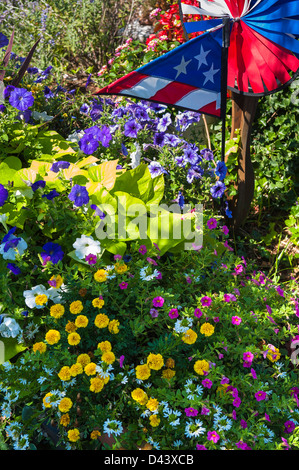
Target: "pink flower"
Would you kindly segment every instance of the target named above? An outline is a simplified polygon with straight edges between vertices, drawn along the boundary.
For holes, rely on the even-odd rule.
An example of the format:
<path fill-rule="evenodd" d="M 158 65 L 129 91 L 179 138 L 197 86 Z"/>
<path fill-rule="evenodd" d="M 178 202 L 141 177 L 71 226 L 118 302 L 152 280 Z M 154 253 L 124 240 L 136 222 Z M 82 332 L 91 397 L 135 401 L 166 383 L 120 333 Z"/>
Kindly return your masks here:
<path fill-rule="evenodd" d="M 157 262 L 151 258 L 149 257 L 148 256 L 147 261 L 151 264 L 157 266 Z"/>
<path fill-rule="evenodd" d="M 147 249 L 145 245 L 141 245 L 139 248 L 139 253 L 144 254 L 148 253 L 147 252 Z"/>
<path fill-rule="evenodd" d="M 216 228 L 217 226 L 217 220 L 214 218 L 212 218 L 208 220 L 207 225 L 210 230 Z"/>
<path fill-rule="evenodd" d="M 248 351 L 248 352 L 243 353 L 243 361 L 244 359 L 243 367 L 250 367 L 253 361 L 254 357 L 254 355 L 252 353 Z"/>
<path fill-rule="evenodd" d="M 207 450 L 207 448 L 203 445 L 196 444 L 196 450 Z"/>
<path fill-rule="evenodd" d="M 284 423 L 285 429 L 284 427 L 284 432 L 289 433 L 293 432 L 295 428 L 295 423 L 293 421 L 289 420 Z"/>
<path fill-rule="evenodd" d="M 222 233 L 223 231 L 224 235 L 228 235 L 229 234 L 229 230 L 227 226 L 225 224 L 222 228 Z"/>
<path fill-rule="evenodd" d="M 197 307 L 194 311 L 194 315 L 198 318 L 200 318 L 202 316 L 203 312 L 198 308 Z"/>
<path fill-rule="evenodd" d="M 269 415 L 266 413 L 265 414 L 265 419 L 269 422 L 271 422 Z"/>
<path fill-rule="evenodd" d="M 220 437 L 217 433 L 216 431 L 208 431 L 207 435 L 207 439 L 211 441 L 216 444 L 220 438 Z"/>
<path fill-rule="evenodd" d="M 125 290 L 123 289 L 127 289 L 128 285 L 128 283 L 123 281 L 123 283 L 122 281 L 119 285 L 120 289 Z"/>
<path fill-rule="evenodd" d="M 262 391 L 259 391 L 255 393 L 255 397 L 257 401 L 261 401 L 266 399 L 267 397 L 267 396 L 266 392 Z"/>
<path fill-rule="evenodd" d="M 235 272 L 237 275 L 242 273 L 244 268 L 243 267 L 243 266 L 239 264 L 240 265 L 238 265 L 234 268 Z"/>
<path fill-rule="evenodd" d="M 88 254 L 87 256 L 86 254 L 85 261 L 90 265 L 96 264 L 97 260 L 97 256 L 93 254 Z"/>
<path fill-rule="evenodd" d="M 123 364 L 125 357 L 123 354 L 122 357 L 121 355 L 119 360 L 120 364 L 121 369 L 123 366 Z"/>
<path fill-rule="evenodd" d="M 154 307 L 162 307 L 164 303 L 164 298 L 160 296 L 156 296 L 158 297 L 155 297 L 152 301 Z"/>
<path fill-rule="evenodd" d="M 190 417 L 191 416 L 197 416 L 198 412 L 199 411 L 191 407 L 188 408 L 185 408 L 185 410 L 186 416 Z"/>
<path fill-rule="evenodd" d="M 247 427 L 247 422 L 245 420 L 241 419 L 240 424 L 243 429 L 246 429 Z"/>
<path fill-rule="evenodd" d="M 150 309 L 150 313 L 152 317 L 153 318 L 159 317 L 158 316 L 159 314 L 158 310 L 154 309 L 156 308 L 152 308 Z"/>
<path fill-rule="evenodd" d="M 172 308 L 169 312 L 169 317 L 173 319 L 178 317 L 179 316 L 178 309 L 176 308 Z"/>
<path fill-rule="evenodd" d="M 237 316 L 233 316 L 232 319 L 232 324 L 234 325 L 238 325 L 240 324 L 242 320 L 241 318 Z"/>
<path fill-rule="evenodd" d="M 213 384 L 211 380 L 208 379 L 204 379 L 202 382 L 203 387 L 209 388 L 209 389 L 211 388 Z"/>
<path fill-rule="evenodd" d="M 204 407 L 202 407 L 201 414 L 202 415 L 207 415 L 211 412 L 210 411 L 208 408 Z"/>
<path fill-rule="evenodd" d="M 209 296 L 205 296 L 201 298 L 201 302 L 202 306 L 210 306 L 212 302 L 212 300 Z"/>
<path fill-rule="evenodd" d="M 241 399 L 238 397 L 236 397 L 233 402 L 233 406 L 237 407 L 237 408 L 239 407 L 241 403 Z"/>
<path fill-rule="evenodd" d="M 227 302 L 231 301 L 235 301 L 237 300 L 235 296 L 232 294 L 224 294 L 224 301 Z"/>
<path fill-rule="evenodd" d="M 115 256 L 114 254 L 114 259 L 115 261 L 120 260 L 122 259 L 122 255 L 118 254 L 116 254 Z"/>

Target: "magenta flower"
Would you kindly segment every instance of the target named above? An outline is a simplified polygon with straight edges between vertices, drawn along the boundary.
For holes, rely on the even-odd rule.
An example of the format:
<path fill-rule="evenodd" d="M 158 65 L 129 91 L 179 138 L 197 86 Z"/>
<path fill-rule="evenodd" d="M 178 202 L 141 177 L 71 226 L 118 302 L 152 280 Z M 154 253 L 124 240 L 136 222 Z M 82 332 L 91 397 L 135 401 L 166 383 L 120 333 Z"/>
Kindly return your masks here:
<path fill-rule="evenodd" d="M 229 230 L 227 226 L 225 224 L 222 228 L 222 231 L 224 235 L 228 235 L 229 234 Z"/>
<path fill-rule="evenodd" d="M 138 253 L 145 254 L 147 253 L 147 249 L 145 245 L 141 245 L 138 251 L 140 252 Z"/>
<path fill-rule="evenodd" d="M 237 409 L 241 404 L 241 400 L 240 397 L 236 397 L 233 402 L 233 407 L 234 405 Z"/>
<path fill-rule="evenodd" d="M 152 301 L 154 307 L 162 307 L 164 303 L 164 298 L 160 296 L 156 296 L 158 297 L 155 297 Z"/>
<path fill-rule="evenodd" d="M 243 267 L 243 266 L 239 264 L 240 265 L 238 265 L 234 268 L 235 272 L 237 275 L 242 273 L 244 268 Z"/>
<path fill-rule="evenodd" d="M 198 412 L 199 411 L 191 407 L 187 408 L 185 408 L 185 412 L 187 417 L 193 416 L 191 417 L 197 416 Z"/>
<path fill-rule="evenodd" d="M 243 361 L 244 359 L 243 367 L 250 367 L 254 358 L 254 356 L 251 352 L 247 351 L 248 352 L 243 353 Z"/>
<path fill-rule="evenodd" d="M 217 433 L 216 431 L 208 431 L 207 436 L 207 438 L 210 442 L 211 441 L 215 444 L 217 443 L 220 438 L 220 437 Z"/>
<path fill-rule="evenodd" d="M 120 289 L 125 290 L 123 289 L 127 289 L 128 285 L 128 283 L 123 281 L 123 283 L 122 281 L 119 285 Z"/>
<path fill-rule="evenodd" d="M 226 302 L 235 301 L 237 300 L 235 296 L 232 294 L 224 294 L 224 301 Z"/>
<path fill-rule="evenodd" d="M 210 230 L 216 228 L 217 226 L 217 220 L 214 218 L 212 218 L 207 221 L 207 226 Z"/>
<path fill-rule="evenodd" d="M 211 380 L 208 379 L 204 379 L 202 382 L 203 387 L 209 388 L 209 389 L 211 388 L 213 384 Z"/>
<path fill-rule="evenodd" d="M 234 325 L 238 325 L 240 324 L 242 320 L 241 318 L 237 316 L 233 316 L 232 319 L 232 324 Z"/>
<path fill-rule="evenodd" d="M 88 254 L 87 256 L 86 254 L 85 261 L 90 265 L 96 264 L 97 260 L 97 256 L 93 254 Z"/>
<path fill-rule="evenodd" d="M 255 397 L 257 401 L 261 401 L 266 399 L 267 397 L 267 396 L 266 392 L 262 391 L 259 391 L 255 393 Z"/>
<path fill-rule="evenodd" d="M 151 264 L 157 266 L 157 262 L 151 258 L 149 257 L 148 256 L 147 261 Z"/>
<path fill-rule="evenodd" d="M 202 407 L 201 414 L 202 415 L 207 415 L 211 412 L 210 411 L 208 408 L 204 407 Z"/>
<path fill-rule="evenodd" d="M 271 422 L 271 420 L 268 414 L 266 412 L 265 415 L 265 419 L 269 422 Z"/>
<path fill-rule="evenodd" d="M 198 308 L 197 307 L 194 311 L 194 315 L 198 318 L 200 318 L 202 316 L 203 312 Z"/>
<path fill-rule="evenodd" d="M 230 380 L 229 378 L 225 377 L 224 376 L 221 380 L 221 384 L 228 384 Z"/>
<path fill-rule="evenodd" d="M 257 375 L 254 369 L 252 368 L 250 371 L 252 375 L 253 379 L 257 379 Z"/>
<path fill-rule="evenodd" d="M 179 316 L 178 309 L 176 308 L 172 308 L 169 312 L 169 317 L 173 319 L 178 317 Z"/>
<path fill-rule="evenodd" d="M 241 419 L 240 424 L 243 429 L 246 429 L 247 427 L 247 422 L 245 420 Z"/>
<path fill-rule="evenodd" d="M 207 450 L 207 448 L 203 445 L 196 444 L 196 450 Z"/>
<path fill-rule="evenodd" d="M 125 357 L 124 355 L 121 355 L 119 361 L 121 369 L 123 366 L 123 364 Z"/>
<path fill-rule="evenodd" d="M 150 313 L 152 317 L 153 318 L 157 318 L 159 314 L 158 310 L 154 309 L 156 308 L 152 308 L 150 309 Z"/>
<path fill-rule="evenodd" d="M 289 420 L 284 423 L 285 429 L 284 427 L 284 432 L 289 433 L 293 432 L 295 428 L 295 423 L 293 421 Z"/>
<path fill-rule="evenodd" d="M 235 421 L 237 418 L 236 412 L 234 409 L 232 412 L 232 417 Z"/>
<path fill-rule="evenodd" d="M 212 302 L 212 300 L 209 296 L 205 296 L 201 298 L 201 302 L 202 306 L 210 306 Z"/>

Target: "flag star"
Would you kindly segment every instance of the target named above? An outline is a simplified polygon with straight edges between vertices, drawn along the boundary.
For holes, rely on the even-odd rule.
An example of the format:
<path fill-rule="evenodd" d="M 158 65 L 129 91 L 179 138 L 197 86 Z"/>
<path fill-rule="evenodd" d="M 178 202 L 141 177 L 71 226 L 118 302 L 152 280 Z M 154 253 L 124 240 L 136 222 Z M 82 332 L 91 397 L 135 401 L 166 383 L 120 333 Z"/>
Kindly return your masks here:
<path fill-rule="evenodd" d="M 201 47 L 200 54 L 199 54 L 194 58 L 198 60 L 198 70 L 201 66 L 202 65 L 208 65 L 207 60 L 206 62 L 206 57 L 211 50 L 204 51 L 202 44 Z"/>
<path fill-rule="evenodd" d="M 214 75 L 221 69 L 215 69 L 214 71 L 214 65 L 213 62 L 210 68 L 207 72 L 203 72 L 203 73 L 205 76 L 206 77 L 204 82 L 203 85 L 207 84 L 206 83 L 206 82 L 211 81 L 213 84 L 214 82 Z"/>
<path fill-rule="evenodd" d="M 188 60 L 190 61 L 185 61 L 184 56 L 182 56 L 181 62 L 178 66 L 172 67 L 177 70 L 177 73 L 175 79 L 182 73 L 185 74 L 187 74 L 186 68 L 189 63 L 190 63 L 192 59 Z"/>

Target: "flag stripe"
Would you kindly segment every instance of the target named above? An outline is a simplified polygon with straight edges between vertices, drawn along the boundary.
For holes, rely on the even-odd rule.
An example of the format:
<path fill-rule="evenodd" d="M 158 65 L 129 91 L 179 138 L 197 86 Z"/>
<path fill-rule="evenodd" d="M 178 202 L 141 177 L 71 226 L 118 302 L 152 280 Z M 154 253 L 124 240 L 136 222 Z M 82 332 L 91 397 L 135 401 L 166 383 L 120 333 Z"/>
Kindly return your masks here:
<path fill-rule="evenodd" d="M 216 109 L 220 107 L 220 93 L 202 89 L 198 89 L 193 91 L 185 96 L 180 100 L 176 102 L 176 105 L 188 108 L 199 109 L 207 105 L 213 101 L 217 101 Z"/>
<path fill-rule="evenodd" d="M 129 94 L 132 96 L 141 97 L 145 99 L 149 99 L 158 91 L 164 88 L 169 84 L 172 83 L 171 81 L 166 79 L 150 76 L 146 76 L 135 85 L 130 88 L 129 90 L 125 90 L 120 92 L 122 94 Z"/>
<path fill-rule="evenodd" d="M 180 100 L 187 94 L 197 89 L 197 88 L 187 84 L 183 84 L 181 83 L 180 82 L 179 87 L 177 82 L 171 82 L 164 88 L 160 90 L 154 95 L 152 97 L 155 101 L 159 101 L 171 104 L 175 103 Z"/>
<path fill-rule="evenodd" d="M 147 78 L 147 75 L 138 73 L 138 72 L 133 71 L 124 77 L 120 78 L 110 85 L 108 85 L 105 89 L 105 90 L 108 94 L 110 90 L 113 86 L 113 93 L 117 94 L 124 90 L 129 89 L 130 89 L 135 86 L 145 78 Z"/>

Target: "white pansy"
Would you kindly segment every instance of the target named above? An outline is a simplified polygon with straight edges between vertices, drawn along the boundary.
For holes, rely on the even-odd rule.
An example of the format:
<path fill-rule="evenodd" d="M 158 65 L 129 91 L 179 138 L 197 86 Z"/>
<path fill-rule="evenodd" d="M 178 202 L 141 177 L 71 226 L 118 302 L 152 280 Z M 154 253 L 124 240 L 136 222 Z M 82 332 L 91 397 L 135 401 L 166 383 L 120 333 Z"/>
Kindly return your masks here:
<path fill-rule="evenodd" d="M 90 254 L 95 255 L 96 255 L 102 252 L 102 250 L 100 242 L 95 240 L 90 236 L 82 235 L 81 238 L 77 238 L 73 246 L 75 249 L 75 253 L 77 258 L 80 259 L 85 259 L 86 256 Z"/>
<path fill-rule="evenodd" d="M 0 325 L 0 336 L 7 338 L 11 338 L 9 337 L 15 338 L 21 331 L 20 325 L 17 323 L 15 319 L 9 317 L 5 317 Z"/>
<path fill-rule="evenodd" d="M 37 305 L 35 301 L 37 295 L 46 295 L 48 299 L 49 297 L 49 293 L 48 293 L 46 288 L 42 285 L 37 285 L 30 290 L 26 290 L 22 293 L 25 298 L 25 302 L 26 304 L 30 309 L 37 308 L 39 309 L 44 307 L 44 305 Z"/>
<path fill-rule="evenodd" d="M 137 142 L 135 145 L 135 152 L 133 152 L 130 154 L 131 164 L 132 169 L 137 168 L 135 167 L 139 166 L 142 154 L 141 152 L 141 148 L 139 144 Z"/>

